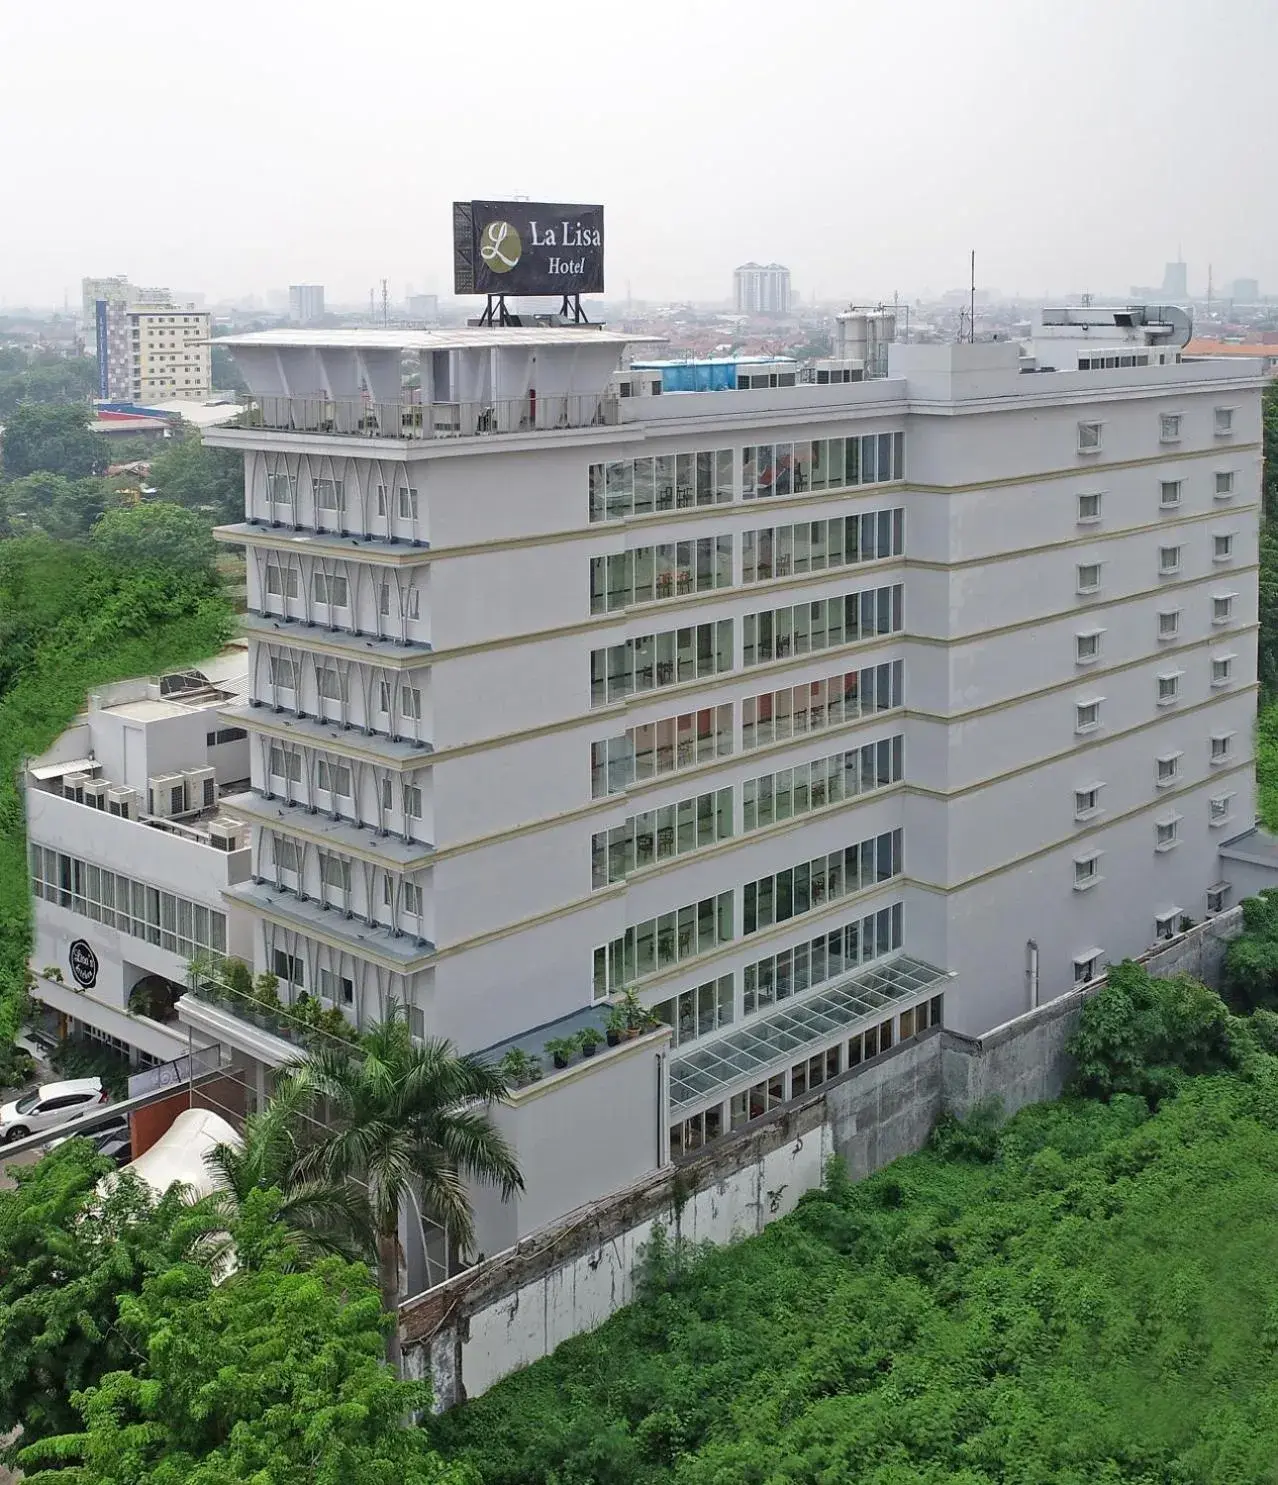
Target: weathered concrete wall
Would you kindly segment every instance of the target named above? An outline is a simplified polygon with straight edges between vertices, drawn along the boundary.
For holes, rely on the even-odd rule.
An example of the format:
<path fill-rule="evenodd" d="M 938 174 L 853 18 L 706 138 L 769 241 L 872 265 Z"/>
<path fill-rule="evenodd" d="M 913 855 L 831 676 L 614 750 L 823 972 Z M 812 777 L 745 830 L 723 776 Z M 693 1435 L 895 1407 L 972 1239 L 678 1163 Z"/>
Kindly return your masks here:
<path fill-rule="evenodd" d="M 777 1111 L 770 1119 L 717 1142 L 679 1164 L 656 1171 L 602 1203 L 579 1210 L 401 1308 L 406 1370 L 431 1378 L 438 1408 L 478 1395 L 505 1375 L 549 1353 L 562 1341 L 597 1326 L 634 1297 L 634 1275 L 655 1224 L 661 1223 L 673 1237 L 721 1245 L 755 1234 L 792 1210 L 803 1192 L 819 1185 L 827 1158 L 837 1152 L 857 1179 L 921 1148 L 943 1108 L 962 1113 L 984 1098 L 998 1096 L 1007 1111 L 1060 1095 L 1071 1070 L 1065 1049 L 1084 1003 L 1104 982 L 1099 980 L 975 1038 L 937 1030 L 902 1045 Z M 1217 985 L 1226 944 L 1241 930 L 1241 910 L 1234 908 L 1141 958 L 1155 976 L 1186 973 Z"/>

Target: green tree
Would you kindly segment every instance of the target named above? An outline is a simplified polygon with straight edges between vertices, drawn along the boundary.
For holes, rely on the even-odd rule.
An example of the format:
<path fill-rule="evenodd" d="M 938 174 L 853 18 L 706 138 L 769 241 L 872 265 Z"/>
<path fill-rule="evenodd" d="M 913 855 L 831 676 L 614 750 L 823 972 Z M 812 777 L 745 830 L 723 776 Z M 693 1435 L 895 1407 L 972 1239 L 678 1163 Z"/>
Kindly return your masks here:
<path fill-rule="evenodd" d="M 71 1395 L 97 1382 L 107 1371 L 132 1364 L 133 1345 L 118 1329 L 119 1305 L 125 1296 L 139 1293 L 148 1277 L 164 1272 L 208 1233 L 208 1225 L 174 1192 L 155 1204 L 133 1178 L 120 1182 L 106 1198 L 95 1197 L 95 1184 L 111 1167 L 87 1141 L 73 1139 L 31 1167 L 10 1167 L 15 1189 L 0 1192 L 0 1411 L 0 1435 L 21 1425 L 24 1445 L 79 1426 Z"/>
<path fill-rule="evenodd" d="M 266 1108 L 247 1117 L 239 1145 L 218 1144 L 204 1159 L 222 1188 L 209 1201 L 221 1214 L 228 1232 L 239 1224 L 255 1192 L 270 1188 L 280 1193 L 276 1215 L 283 1231 L 279 1259 L 299 1267 L 323 1255 L 339 1255 L 354 1261 L 373 1253 L 373 1235 L 367 1226 L 368 1212 L 359 1187 L 352 1180 L 304 1179 L 297 1173 L 302 1151 L 306 1148 L 312 1090 L 299 1080 L 281 1080 Z"/>
<path fill-rule="evenodd" d="M 92 546 L 106 561 L 128 567 L 166 567 L 193 574 L 212 575 L 216 546 L 207 523 L 199 515 L 180 506 L 161 502 L 150 502 L 138 506 L 108 510 L 91 530 Z"/>
<path fill-rule="evenodd" d="M 15 534 L 38 529 L 59 540 L 72 540 L 86 535 L 96 521 L 116 501 L 108 481 L 93 477 L 74 480 L 60 474 L 41 471 L 14 480 L 0 487 L 0 509 L 10 531 Z"/>
<path fill-rule="evenodd" d="M 0 422 L 5 422 L 22 403 L 86 403 L 97 391 L 97 364 L 95 358 L 66 356 L 51 352 L 26 352 L 13 348 L 0 355 Z"/>
<path fill-rule="evenodd" d="M 234 1236 L 242 1266 L 219 1284 L 202 1263 L 174 1263 L 121 1301 L 118 1328 L 130 1365 L 110 1371 L 74 1398 L 82 1425 L 20 1451 L 29 1485 L 224 1485 L 250 1481 L 278 1485 L 466 1485 L 474 1476 L 437 1458 L 420 1430 L 404 1426 L 409 1413 L 429 1405 L 429 1387 L 400 1381 L 383 1360 L 383 1335 L 389 1323 L 366 1267 L 331 1257 L 299 1272 L 287 1247 L 280 1245 L 274 1191 L 253 1192 Z"/>
<path fill-rule="evenodd" d="M 1243 933 L 1228 945 L 1224 963 L 1224 984 L 1233 1004 L 1241 1011 L 1278 1007 L 1278 889 L 1269 888 L 1242 903 Z"/>
<path fill-rule="evenodd" d="M 12 480 L 40 471 L 47 471 L 74 480 L 104 473 L 107 461 L 105 443 L 89 429 L 89 408 L 82 404 L 52 405 L 25 403 L 15 408 L 5 419 L 0 459 L 5 477 Z"/>
<path fill-rule="evenodd" d="M 238 453 L 206 446 L 198 433 L 193 430 L 178 439 L 169 441 L 151 460 L 150 483 L 155 487 L 161 500 L 204 512 L 220 523 L 242 518 L 244 501 L 243 457 Z"/>
<path fill-rule="evenodd" d="M 224 347 L 218 345 L 215 338 L 211 346 L 211 373 L 214 390 L 233 392 L 238 395 L 245 395 L 249 393 L 249 386 L 228 350 Z"/>
<path fill-rule="evenodd" d="M 1075 1088 L 1086 1096 L 1107 1099 L 1119 1093 L 1139 1095 L 1156 1106 L 1160 1099 L 1175 1092 L 1183 1076 L 1230 1068 L 1236 1060 L 1228 1009 L 1216 993 L 1188 976 L 1155 978 L 1134 961 L 1126 960 L 1108 970 L 1106 985 L 1083 1006 L 1078 1027 L 1067 1049 L 1076 1061 Z"/>
<path fill-rule="evenodd" d="M 475 1056 L 458 1054 L 449 1042 L 433 1039 L 417 1045 L 399 1006 L 392 1000 L 386 1018 L 363 1035 L 358 1050 L 338 1045 L 312 1053 L 284 1082 L 290 1096 L 324 1106 L 324 1127 L 313 1143 L 298 1155 L 295 1178 L 357 1189 L 365 1211 L 359 1227 L 372 1235 L 382 1303 L 393 1314 L 403 1296 L 403 1256 L 398 1237 L 399 1214 L 414 1190 L 420 1193 L 424 1215 L 446 1229 L 459 1252 L 469 1252 L 473 1242 L 473 1222 L 466 1181 L 494 1184 L 505 1197 L 523 1186 L 513 1153 L 491 1121 L 491 1105 L 506 1094 L 506 1082 L 497 1070 Z M 398 1362 L 398 1338 L 393 1330 L 387 1347 L 390 1360 Z"/>

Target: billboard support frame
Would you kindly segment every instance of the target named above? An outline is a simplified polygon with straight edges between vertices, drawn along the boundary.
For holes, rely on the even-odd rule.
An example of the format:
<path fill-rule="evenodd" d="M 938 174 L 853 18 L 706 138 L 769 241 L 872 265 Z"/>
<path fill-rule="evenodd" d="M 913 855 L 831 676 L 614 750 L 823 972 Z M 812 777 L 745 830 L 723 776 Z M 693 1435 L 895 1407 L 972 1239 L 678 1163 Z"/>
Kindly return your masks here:
<path fill-rule="evenodd" d="M 519 317 L 511 314 L 507 307 L 505 294 L 490 294 L 486 295 L 487 301 L 486 307 L 478 322 L 480 327 L 505 326 L 519 324 Z M 558 314 L 565 320 L 571 319 L 573 324 L 591 324 L 582 306 L 580 294 L 564 294 Z"/>

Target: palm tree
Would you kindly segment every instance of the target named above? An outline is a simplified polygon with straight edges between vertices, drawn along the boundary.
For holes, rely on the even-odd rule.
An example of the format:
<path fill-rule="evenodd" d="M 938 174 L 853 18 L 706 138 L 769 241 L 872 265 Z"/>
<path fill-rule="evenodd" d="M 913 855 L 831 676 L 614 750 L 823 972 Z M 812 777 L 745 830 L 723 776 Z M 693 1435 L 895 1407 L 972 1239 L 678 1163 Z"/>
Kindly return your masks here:
<path fill-rule="evenodd" d="M 234 1227 L 253 1189 L 275 1188 L 282 1197 L 277 1214 L 300 1266 L 328 1252 L 359 1261 L 373 1251 L 372 1234 L 361 1189 L 354 1183 L 301 1178 L 297 1168 L 305 1145 L 311 1090 L 296 1080 L 283 1081 L 265 1109 L 246 1117 L 242 1139 L 238 1144 L 220 1143 L 205 1155 L 205 1163 L 217 1180 L 219 1189 L 203 1201 L 206 1208 L 221 1218 L 227 1232 Z M 231 1258 L 231 1244 L 223 1233 L 225 1252 L 212 1255 L 221 1262 Z"/>
<path fill-rule="evenodd" d="M 274 1099 L 290 1107 L 283 1126 L 297 1130 L 299 1114 L 323 1101 L 323 1123 L 305 1136 L 283 1135 L 279 1150 L 302 1211 L 326 1212 L 324 1219 L 371 1243 L 384 1308 L 394 1316 L 403 1297 L 404 1263 L 398 1234 L 400 1213 L 414 1190 L 420 1193 L 424 1214 L 442 1226 L 462 1254 L 473 1248 L 474 1232 L 467 1182 L 494 1184 L 506 1198 L 524 1186 L 512 1150 L 491 1121 L 491 1105 L 505 1095 L 508 1085 L 499 1071 L 475 1056 L 461 1055 L 445 1039 L 415 1043 L 397 1001 L 390 1001 L 385 1018 L 363 1035 L 358 1048 L 335 1044 L 318 1049 L 282 1077 Z M 387 1359 L 398 1365 L 399 1340 L 392 1330 Z M 341 1199 L 345 1210 L 324 1205 Z"/>

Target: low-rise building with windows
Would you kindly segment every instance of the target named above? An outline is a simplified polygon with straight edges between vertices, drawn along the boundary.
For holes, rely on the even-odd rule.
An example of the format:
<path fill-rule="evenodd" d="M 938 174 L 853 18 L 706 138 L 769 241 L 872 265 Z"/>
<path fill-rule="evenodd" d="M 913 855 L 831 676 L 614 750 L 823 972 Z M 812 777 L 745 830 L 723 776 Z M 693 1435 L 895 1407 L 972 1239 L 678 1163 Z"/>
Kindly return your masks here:
<path fill-rule="evenodd" d="M 226 889 L 250 876 L 249 829 L 220 808 L 226 792 L 240 793 L 248 777 L 248 734 L 219 713 L 247 690 L 247 655 L 242 643 L 198 668 L 114 684 L 90 696 L 86 710 L 46 753 L 26 763 L 25 792 L 34 935 L 31 961 L 36 996 L 51 1034 L 95 1040 L 125 1053 L 135 1067 L 168 1061 L 188 1053 L 192 1034 L 178 1023 L 175 1004 L 187 987 L 189 962 L 198 958 L 252 955 L 249 925 L 225 899 Z"/>

